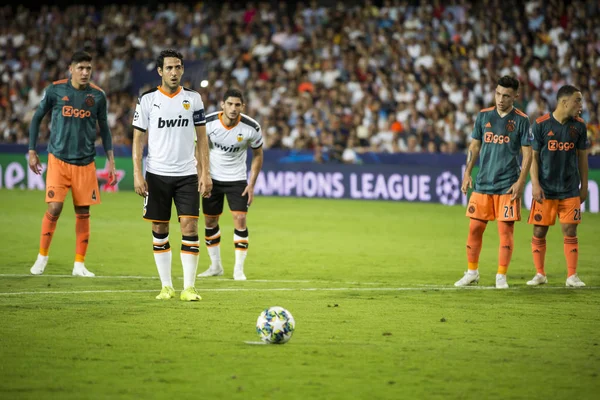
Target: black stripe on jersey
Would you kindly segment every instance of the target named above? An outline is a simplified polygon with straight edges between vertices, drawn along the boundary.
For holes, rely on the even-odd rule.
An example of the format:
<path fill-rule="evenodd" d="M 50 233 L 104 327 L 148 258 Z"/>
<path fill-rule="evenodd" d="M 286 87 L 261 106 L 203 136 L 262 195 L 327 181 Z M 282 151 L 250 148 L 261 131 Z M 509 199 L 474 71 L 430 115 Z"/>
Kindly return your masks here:
<path fill-rule="evenodd" d="M 146 129 L 143 129 L 139 127 L 132 124 L 132 127 L 136 129 L 141 131 L 142 132 L 146 132 Z"/>
<path fill-rule="evenodd" d="M 206 116 L 206 123 L 219 119 L 219 112 L 215 112 Z"/>
<path fill-rule="evenodd" d="M 155 87 L 141 94 L 138 99 L 138 105 L 141 101 L 142 97 L 146 95 L 154 92 L 158 90 L 158 87 Z"/>
<path fill-rule="evenodd" d="M 255 121 L 244 115 L 242 115 L 241 118 L 241 122 L 251 127 L 257 131 L 258 133 L 260 130 L 260 125 Z"/>
<path fill-rule="evenodd" d="M 192 89 L 185 87 L 183 87 L 184 92 L 185 91 L 188 91 L 193 92 L 199 94 L 198 92 Z"/>

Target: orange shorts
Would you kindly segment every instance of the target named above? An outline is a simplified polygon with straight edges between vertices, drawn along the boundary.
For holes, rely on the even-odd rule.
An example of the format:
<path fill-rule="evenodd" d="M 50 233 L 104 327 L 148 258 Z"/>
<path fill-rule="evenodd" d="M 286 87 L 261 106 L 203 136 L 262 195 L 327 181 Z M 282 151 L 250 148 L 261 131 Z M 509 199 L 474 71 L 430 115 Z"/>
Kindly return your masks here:
<path fill-rule="evenodd" d="M 86 206 L 100 203 L 100 195 L 95 165 L 94 162 L 84 166 L 80 166 L 67 163 L 49 153 L 46 180 L 46 202 L 64 202 L 70 188 L 72 192 L 74 206 Z"/>
<path fill-rule="evenodd" d="M 580 197 L 572 197 L 565 199 L 544 199 L 541 204 L 534 200 L 532 200 L 532 204 L 529 216 L 528 223 L 531 224 L 543 226 L 550 226 L 555 224 L 557 213 L 561 224 L 577 224 L 581 223 L 581 206 Z"/>
<path fill-rule="evenodd" d="M 511 201 L 511 194 L 485 194 L 473 192 L 470 197 L 467 209 L 466 216 L 472 218 L 488 221 L 520 221 L 521 217 L 521 201 L 518 199 Z"/>

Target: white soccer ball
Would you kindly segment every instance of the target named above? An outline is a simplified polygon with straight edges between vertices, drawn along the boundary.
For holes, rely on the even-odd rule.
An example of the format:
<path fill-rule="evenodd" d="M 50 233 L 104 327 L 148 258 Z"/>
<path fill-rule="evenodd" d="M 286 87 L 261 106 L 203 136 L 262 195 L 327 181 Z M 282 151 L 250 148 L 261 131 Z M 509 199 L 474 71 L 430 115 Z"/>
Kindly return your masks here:
<path fill-rule="evenodd" d="M 295 321 L 291 313 L 287 310 L 278 306 L 273 306 L 262 311 L 258 318 L 256 326 L 256 330 L 261 340 L 267 343 L 274 344 L 284 344 L 290 340 L 295 329 Z"/>

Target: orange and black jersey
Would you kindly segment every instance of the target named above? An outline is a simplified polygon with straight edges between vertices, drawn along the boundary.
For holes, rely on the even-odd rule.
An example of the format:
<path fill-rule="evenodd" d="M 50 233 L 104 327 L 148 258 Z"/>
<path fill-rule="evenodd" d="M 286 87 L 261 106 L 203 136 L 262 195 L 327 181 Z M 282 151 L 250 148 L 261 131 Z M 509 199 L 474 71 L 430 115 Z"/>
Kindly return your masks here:
<path fill-rule="evenodd" d="M 579 196 L 580 177 L 579 172 L 577 151 L 587 149 L 587 131 L 585 121 L 579 117 L 573 118 L 562 124 L 555 119 L 553 115 L 549 113 L 536 119 L 531 129 L 533 137 L 532 147 L 535 152 L 539 152 L 539 163 L 538 170 L 540 184 L 547 199 L 564 199 Z"/>
<path fill-rule="evenodd" d="M 42 99 L 35 113 L 30 126 L 29 135 L 29 149 L 35 149 L 39 133 L 39 127 L 44 116 L 52 109 L 52 121 L 48 152 L 64 162 L 76 165 L 87 165 L 95 160 L 96 123 L 100 129 L 100 134 L 105 151 L 112 150 L 112 140 L 107 118 L 107 100 L 104 91 L 96 85 L 90 83 L 83 89 L 75 89 L 68 78 L 51 83 L 45 90 Z"/>
<path fill-rule="evenodd" d="M 503 194 L 518 180 L 520 172 L 519 156 L 522 146 L 531 146 L 531 139 L 529 133 L 530 124 L 528 116 L 516 108 L 503 117 L 499 115 L 495 106 L 480 111 L 475 122 L 472 138 L 481 141 L 479 160 L 480 167 L 475 182 L 475 191 L 486 194 Z"/>

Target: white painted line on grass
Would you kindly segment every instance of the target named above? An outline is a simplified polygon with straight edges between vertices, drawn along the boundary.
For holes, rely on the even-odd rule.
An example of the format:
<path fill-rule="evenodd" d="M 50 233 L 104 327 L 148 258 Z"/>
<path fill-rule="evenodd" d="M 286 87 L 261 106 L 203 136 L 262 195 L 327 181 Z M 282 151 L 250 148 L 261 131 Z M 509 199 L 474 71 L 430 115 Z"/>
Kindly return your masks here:
<path fill-rule="evenodd" d="M 64 274 L 66 275 L 55 274 L 34 275 L 30 274 L 0 274 L 0 278 L 5 277 L 25 277 L 38 278 L 42 277 L 61 278 L 72 278 L 73 275 Z M 104 279 L 102 278 L 124 279 L 159 279 L 158 277 L 144 276 L 94 276 L 93 278 L 97 278 Z"/>
<path fill-rule="evenodd" d="M 200 293 L 209 292 L 267 292 L 271 291 L 275 292 L 282 291 L 357 291 L 451 291 L 486 290 L 497 290 L 497 292 L 527 290 L 531 291 L 538 290 L 542 291 L 549 290 L 570 290 L 587 291 L 600 289 L 600 287 L 586 287 L 580 288 L 558 287 L 546 286 L 541 288 L 521 287 L 512 287 L 508 289 L 499 290 L 492 286 L 477 286 L 456 288 L 458 287 L 443 286 L 431 287 L 427 288 L 417 287 L 388 287 L 358 288 L 354 287 L 338 288 L 200 288 Z M 38 291 L 16 292 L 0 292 L 0 296 L 27 295 L 54 295 L 85 294 L 116 293 L 135 293 L 158 292 L 158 289 L 154 290 L 93 290 L 71 291 Z"/>
<path fill-rule="evenodd" d="M 245 282 L 272 283 L 334 283 L 356 285 L 379 285 L 385 283 L 369 282 L 344 282 L 320 280 L 279 280 L 257 279 L 249 279 Z M 43 275 L 19 274 L 0 274 L 0 278 L 18 278 L 25 277 L 38 278 L 42 277 L 61 278 L 72 278 L 72 275 L 47 274 Z M 150 276 L 94 276 L 87 279 L 137 279 L 156 280 L 160 277 Z M 218 281 L 230 282 L 234 279 L 220 278 L 214 278 L 210 277 L 208 278 L 200 278 L 202 282 Z M 174 279 L 183 280 L 181 276 Z"/>
<path fill-rule="evenodd" d="M 159 290 L 84 290 L 82 291 L 41 291 L 19 292 L 8 292 L 0 293 L 0 296 L 21 295 L 32 295 L 41 294 L 45 295 L 80 294 L 89 294 L 112 293 L 131 293 L 154 292 L 159 292 Z"/>

